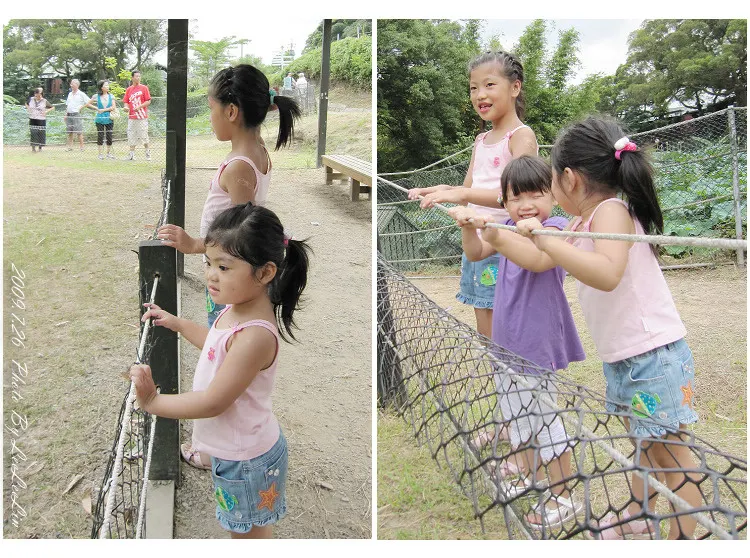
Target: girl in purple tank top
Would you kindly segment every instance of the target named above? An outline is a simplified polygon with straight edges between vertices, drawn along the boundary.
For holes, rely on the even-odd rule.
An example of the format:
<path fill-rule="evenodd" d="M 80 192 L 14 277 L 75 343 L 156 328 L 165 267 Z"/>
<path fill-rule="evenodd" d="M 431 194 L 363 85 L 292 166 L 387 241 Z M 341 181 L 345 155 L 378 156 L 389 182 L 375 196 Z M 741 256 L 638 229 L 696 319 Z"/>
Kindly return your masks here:
<path fill-rule="evenodd" d="M 606 380 L 607 409 L 611 412 L 630 412 L 625 419 L 633 444 L 640 446 L 640 470 L 654 475 L 663 474 L 670 489 L 694 508 L 701 506 L 702 498 L 695 474 L 686 472 L 696 468 L 690 446 L 684 444 L 686 425 L 699 420 L 693 406 L 695 374 L 692 354 L 684 339 L 686 333 L 656 259 L 656 249 L 644 243 L 607 240 L 576 239 L 573 243 L 557 238 L 531 234 L 543 225 L 537 217 L 518 222 L 519 232 L 531 238 L 545 259 L 561 266 L 577 279 L 579 299 L 587 324 L 602 361 Z M 563 210 L 577 217 L 569 227 L 599 233 L 644 234 L 662 232 L 663 219 L 652 177 L 653 171 L 645 153 L 626 137 L 616 121 L 589 118 L 563 131 L 552 148 L 553 194 Z M 643 479 L 633 478 L 630 486 L 632 497 L 627 507 L 619 514 L 611 513 L 598 524 L 600 538 L 650 537 L 653 532 L 646 515 L 655 505 L 658 494 L 651 486 L 646 497 Z M 679 511 L 670 520 L 669 538 L 692 538 L 697 522 L 689 512 Z M 623 193 L 627 203 L 616 197 Z"/>
<path fill-rule="evenodd" d="M 232 538 L 271 538 L 273 525 L 286 513 L 285 485 L 288 460 L 286 442 L 272 410 L 271 399 L 278 359 L 279 337 L 293 336 L 294 314 L 307 281 L 309 247 L 306 242 L 285 238 L 283 227 L 276 215 L 268 209 L 248 203 L 225 210 L 215 219 L 205 238 L 207 287 L 216 301 L 228 306 L 211 328 L 174 316 L 155 305 L 149 303 L 142 319 L 177 332 L 202 351 L 196 367 L 192 392 L 174 395 L 157 393 L 149 366 L 135 365 L 130 371 L 140 407 L 150 414 L 176 419 L 194 419 L 193 444 L 206 457 L 210 457 L 216 504 L 215 517 Z"/>
<path fill-rule="evenodd" d="M 509 217 L 498 201 L 500 194 L 500 177 L 507 163 L 516 157 L 524 155 L 536 155 L 538 151 L 537 141 L 532 130 L 521 122 L 525 115 L 525 104 L 522 85 L 524 79 L 522 63 L 514 56 L 504 51 L 483 53 L 469 63 L 470 97 L 474 109 L 485 124 L 490 121 L 493 129 L 478 135 L 475 141 L 470 164 L 462 186 L 457 187 L 446 185 L 411 189 L 408 194 L 409 199 L 417 199 L 422 195 L 421 208 L 431 207 L 436 203 L 453 203 L 472 206 L 478 214 L 493 215 L 500 220 Z M 456 298 L 461 302 L 474 307 L 478 332 L 489 337 L 492 327 L 492 311 L 497 271 L 497 258 L 494 254 L 478 262 L 469 261 L 464 254 L 462 260 L 460 288 Z"/>
<path fill-rule="evenodd" d="M 500 253 L 492 327 L 492 339 L 499 346 L 550 371 L 565 369 L 570 362 L 584 360 L 585 356 L 563 288 L 565 271 L 548 259 L 544 259 L 531 241 L 510 231 L 485 226 L 494 219 L 490 216 L 479 215 L 470 208 L 456 207 L 448 211 L 462 228 L 463 247 L 468 259 L 482 259 L 495 252 Z M 514 454 L 498 468 L 501 474 L 525 473 L 518 490 L 524 490 L 539 481 L 534 465 L 540 463 L 547 470 L 551 494 L 526 520 L 533 529 L 553 529 L 582 511 L 582 502 L 573 498 L 564 481 L 571 473 L 571 455 L 566 432 L 560 416 L 541 400 L 533 401 L 531 392 L 519 387 L 514 379 L 505 374 L 497 373 L 498 402 L 510 433 L 510 441 L 514 451 L 527 446 L 525 451 Z M 546 229 L 561 230 L 568 224 L 564 217 L 551 217 L 554 201 L 551 191 L 551 171 L 548 164 L 538 157 L 523 156 L 510 162 L 502 173 L 502 199 L 510 217 L 500 224 L 512 225 L 523 219 L 534 217 L 540 220 Z M 480 447 L 499 435 L 485 432 L 474 443 Z M 549 382 L 540 377 L 539 386 L 546 394 L 550 389 Z M 475 229 L 483 228 L 482 238 L 476 236 Z M 537 450 L 527 447 L 533 442 Z"/>

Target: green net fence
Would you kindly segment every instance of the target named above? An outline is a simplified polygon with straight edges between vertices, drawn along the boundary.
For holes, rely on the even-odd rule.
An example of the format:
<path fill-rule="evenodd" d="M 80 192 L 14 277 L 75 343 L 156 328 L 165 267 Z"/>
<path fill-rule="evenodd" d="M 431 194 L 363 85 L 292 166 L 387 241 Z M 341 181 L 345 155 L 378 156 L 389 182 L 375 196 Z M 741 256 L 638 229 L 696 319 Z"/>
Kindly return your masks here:
<path fill-rule="evenodd" d="M 647 132 L 630 135 L 631 139 L 651 152 L 654 164 L 656 185 L 665 223 L 664 234 L 716 238 L 746 238 L 747 220 L 747 107 L 728 109 Z M 456 275 L 459 271 L 461 252 L 461 232 L 446 214 L 438 209 L 420 209 L 418 201 L 408 201 L 404 193 L 379 180 L 377 213 L 378 233 L 383 255 L 397 270 L 413 275 Z M 467 172 L 471 151 L 466 149 L 430 167 L 416 171 L 383 175 L 387 179 L 405 188 L 421 188 L 440 184 L 461 185 Z M 665 266 L 701 264 L 745 258 L 743 254 L 716 248 L 669 246 L 662 249 L 662 261 Z M 540 155 L 548 159 L 550 146 L 540 146 Z"/>

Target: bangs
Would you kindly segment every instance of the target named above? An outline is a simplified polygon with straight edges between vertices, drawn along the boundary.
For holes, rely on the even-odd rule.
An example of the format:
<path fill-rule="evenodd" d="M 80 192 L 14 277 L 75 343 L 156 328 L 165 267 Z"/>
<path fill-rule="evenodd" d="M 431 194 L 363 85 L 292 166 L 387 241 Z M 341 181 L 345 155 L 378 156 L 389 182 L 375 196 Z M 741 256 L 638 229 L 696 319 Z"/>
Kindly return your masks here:
<path fill-rule="evenodd" d="M 504 201 L 511 192 L 515 197 L 527 192 L 545 194 L 551 191 L 552 174 L 550 166 L 541 158 L 524 155 L 511 161 L 505 168 L 501 177 L 501 189 Z"/>

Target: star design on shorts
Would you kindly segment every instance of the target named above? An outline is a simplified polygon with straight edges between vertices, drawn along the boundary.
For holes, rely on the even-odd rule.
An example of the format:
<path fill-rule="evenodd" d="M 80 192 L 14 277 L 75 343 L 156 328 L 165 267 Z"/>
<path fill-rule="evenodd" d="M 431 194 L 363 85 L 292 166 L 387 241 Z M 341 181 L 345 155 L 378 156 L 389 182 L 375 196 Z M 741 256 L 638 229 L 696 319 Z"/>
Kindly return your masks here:
<path fill-rule="evenodd" d="M 683 406 L 687 404 L 691 409 L 692 407 L 691 403 L 694 393 L 690 380 L 687 385 L 680 388 L 683 394 L 683 399 L 681 405 Z"/>
<path fill-rule="evenodd" d="M 258 504 L 257 509 L 260 510 L 265 507 L 272 512 L 274 507 L 275 501 L 279 494 L 276 490 L 276 482 L 274 482 L 267 491 L 260 490 L 259 494 L 261 498 L 261 502 Z"/>

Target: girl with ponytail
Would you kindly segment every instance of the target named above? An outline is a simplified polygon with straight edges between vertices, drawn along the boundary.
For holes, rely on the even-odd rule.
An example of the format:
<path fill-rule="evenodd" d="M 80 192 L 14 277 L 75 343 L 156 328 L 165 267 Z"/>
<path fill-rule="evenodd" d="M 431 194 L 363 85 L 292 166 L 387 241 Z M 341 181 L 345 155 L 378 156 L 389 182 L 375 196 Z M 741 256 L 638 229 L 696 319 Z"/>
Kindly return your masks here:
<path fill-rule="evenodd" d="M 216 302 L 227 305 L 210 329 L 171 314 L 148 302 L 143 321 L 153 318 L 154 324 L 178 332 L 202 351 L 195 372 L 192 392 L 174 395 L 157 393 L 148 365 L 135 365 L 130 371 L 140 407 L 149 413 L 167 418 L 194 419 L 192 446 L 203 458 L 210 459 L 216 503 L 216 518 L 232 538 L 271 538 L 273 525 L 286 514 L 285 490 L 287 467 L 287 444 L 272 410 L 271 397 L 278 363 L 279 339 L 293 338 L 294 316 L 307 280 L 310 249 L 306 242 L 287 238 L 278 217 L 268 209 L 249 203 L 225 210 L 215 218 L 205 237 L 207 290 Z"/>
<path fill-rule="evenodd" d="M 233 206 L 250 202 L 263 207 L 266 203 L 270 184 L 272 164 L 261 135 L 261 126 L 270 110 L 279 112 L 279 129 L 275 149 L 288 145 L 293 137 L 294 123 L 300 116 L 300 110 L 293 98 L 277 95 L 269 86 L 268 80 L 262 72 L 251 65 L 241 64 L 220 70 L 210 82 L 208 93 L 211 125 L 218 141 L 231 141 L 232 149 L 220 165 L 210 184 L 201 219 L 199 237 L 192 237 L 181 227 L 170 224 L 160 227 L 157 237 L 166 245 L 174 247 L 185 254 L 206 252 L 204 239 L 211 224 L 219 213 Z M 214 301 L 206 291 L 208 322 L 209 328 L 223 308 Z"/>
<path fill-rule="evenodd" d="M 532 239 L 542 260 L 562 267 L 578 280 L 578 296 L 587 325 L 603 364 L 606 386 L 607 409 L 611 412 L 629 412 L 629 418 L 625 418 L 634 445 L 639 445 L 640 470 L 665 474 L 667 487 L 693 507 L 701 506 L 701 497 L 694 472 L 696 465 L 689 447 L 682 442 L 686 425 L 697 422 L 698 416 L 693 407 L 696 386 L 693 356 L 685 340 L 686 332 L 656 258 L 656 250 L 645 243 L 580 238 L 565 240 L 531 233 L 543 226 L 535 217 L 517 222 L 519 232 Z M 553 172 L 552 193 L 562 209 L 575 217 L 567 228 L 571 230 L 629 234 L 662 233 L 663 222 L 647 154 L 627 138 L 617 122 L 596 118 L 589 118 L 564 130 L 554 144 L 551 154 Z M 608 514 L 599 524 L 598 537 L 605 539 L 640 537 L 658 537 L 647 517 L 654 508 L 657 494 L 651 487 L 646 495 L 642 478 L 633 478 L 630 484 L 632 495 L 629 503 L 621 512 Z M 692 538 L 697 521 L 689 513 L 682 511 L 670 518 L 669 538 Z"/>

